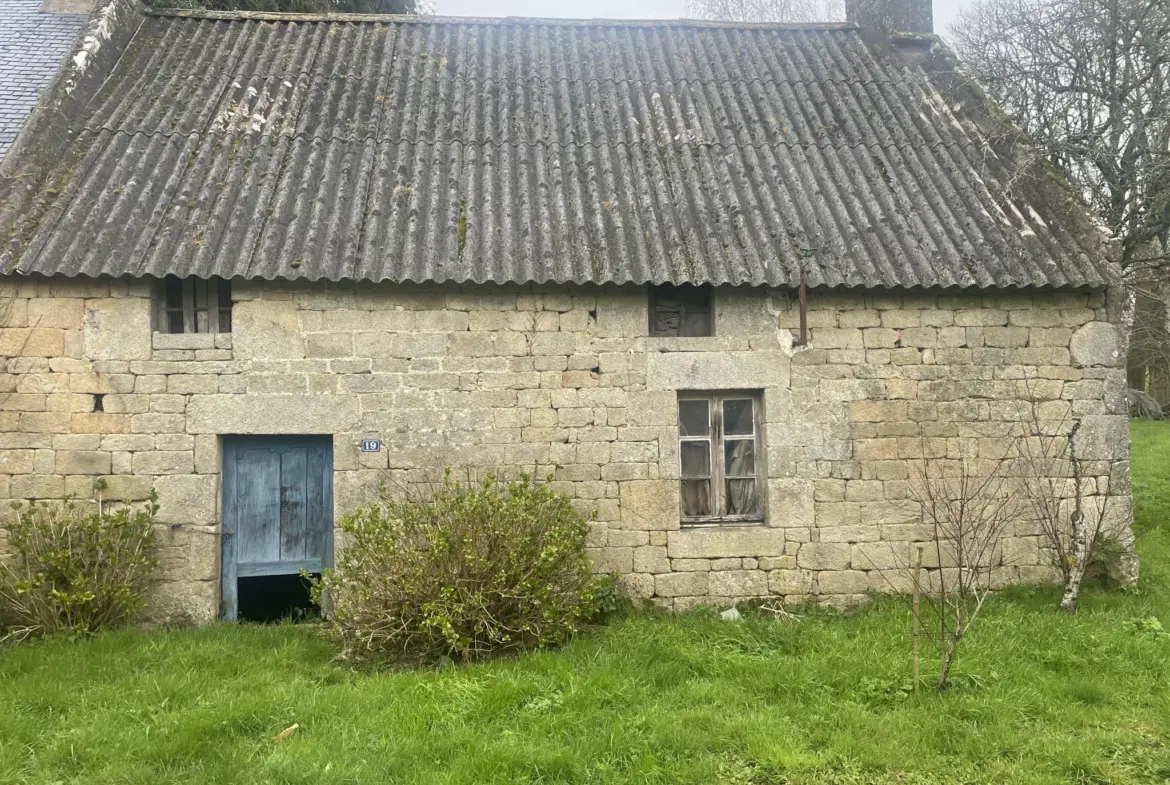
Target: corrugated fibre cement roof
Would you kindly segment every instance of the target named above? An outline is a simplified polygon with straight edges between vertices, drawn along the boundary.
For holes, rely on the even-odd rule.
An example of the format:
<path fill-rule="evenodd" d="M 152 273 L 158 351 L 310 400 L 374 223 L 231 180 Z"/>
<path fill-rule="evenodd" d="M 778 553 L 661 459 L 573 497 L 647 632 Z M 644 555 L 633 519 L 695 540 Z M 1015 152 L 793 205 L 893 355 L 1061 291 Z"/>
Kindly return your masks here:
<path fill-rule="evenodd" d="M 1019 177 L 1019 161 L 997 152 L 963 108 L 946 99 L 922 67 L 894 52 L 878 52 L 851 24 L 808 27 L 647 23 L 452 20 L 393 17 L 312 18 L 148 15 L 103 91 L 87 110 L 70 156 L 18 262 L 20 271 L 72 275 L 211 275 L 285 279 L 795 285 L 803 274 L 810 286 L 920 287 L 1099 286 L 1112 274 L 1095 227 L 1055 178 Z"/>

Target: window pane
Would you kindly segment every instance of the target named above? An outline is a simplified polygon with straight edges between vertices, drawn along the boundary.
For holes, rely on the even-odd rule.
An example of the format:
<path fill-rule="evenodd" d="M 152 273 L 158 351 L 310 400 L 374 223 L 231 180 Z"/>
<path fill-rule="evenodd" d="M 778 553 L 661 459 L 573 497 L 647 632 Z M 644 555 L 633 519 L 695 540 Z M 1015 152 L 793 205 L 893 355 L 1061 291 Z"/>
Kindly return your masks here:
<path fill-rule="evenodd" d="M 680 311 L 661 307 L 656 307 L 654 313 L 654 317 L 652 335 L 656 337 L 671 337 L 679 335 Z"/>
<path fill-rule="evenodd" d="M 687 311 L 684 315 L 680 330 L 680 334 L 685 337 L 703 337 L 711 335 L 709 314 L 707 312 L 691 311 Z"/>
<path fill-rule="evenodd" d="M 704 478 L 710 476 L 710 446 L 708 441 L 682 441 L 680 445 L 680 450 L 682 474 L 683 478 Z"/>
<path fill-rule="evenodd" d="M 709 402 L 705 400 L 679 400 L 679 423 L 681 436 L 709 436 Z"/>
<path fill-rule="evenodd" d="M 230 309 L 232 304 L 231 297 L 231 284 L 229 280 L 215 279 L 218 284 L 218 304 L 221 309 Z"/>
<path fill-rule="evenodd" d="M 206 310 L 198 310 L 195 315 L 196 321 L 195 331 L 199 333 L 205 333 L 209 331 L 208 320 L 208 314 Z"/>
<path fill-rule="evenodd" d="M 759 500 L 756 491 L 756 481 L 752 479 L 727 479 L 726 484 L 726 515 L 754 515 L 759 514 L 760 510 Z"/>
<path fill-rule="evenodd" d="M 230 308 L 220 309 L 219 324 L 219 333 L 229 333 L 232 331 L 231 316 L 232 312 Z"/>
<path fill-rule="evenodd" d="M 713 515 L 711 508 L 710 495 L 710 480 L 683 480 L 681 486 L 681 504 L 683 517 L 705 517 Z"/>
<path fill-rule="evenodd" d="M 208 293 L 209 283 L 206 279 L 196 278 L 191 279 L 194 293 L 194 306 L 197 311 L 207 309 L 208 305 Z"/>
<path fill-rule="evenodd" d="M 167 332 L 172 333 L 184 333 L 183 315 L 182 310 L 176 311 L 167 311 Z"/>
<path fill-rule="evenodd" d="M 164 280 L 164 291 L 165 307 L 182 309 L 182 282 L 175 276 L 166 276 Z M 181 322 L 179 332 L 181 332 Z"/>
<path fill-rule="evenodd" d="M 723 402 L 723 431 L 726 436 L 739 435 L 750 436 L 754 434 L 753 415 L 753 401 L 749 399 L 730 399 Z"/>
<path fill-rule="evenodd" d="M 725 475 L 731 477 L 746 477 L 755 475 L 754 453 L 754 441 L 749 439 L 741 439 L 739 440 L 728 440 L 724 442 L 725 462 Z"/>

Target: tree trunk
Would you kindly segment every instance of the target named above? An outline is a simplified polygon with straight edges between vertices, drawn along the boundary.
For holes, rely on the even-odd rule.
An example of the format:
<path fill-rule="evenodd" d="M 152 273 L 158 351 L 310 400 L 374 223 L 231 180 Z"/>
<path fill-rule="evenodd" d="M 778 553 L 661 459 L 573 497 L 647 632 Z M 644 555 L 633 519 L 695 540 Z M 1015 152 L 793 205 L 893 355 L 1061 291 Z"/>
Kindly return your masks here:
<path fill-rule="evenodd" d="M 947 642 L 940 650 L 940 671 L 935 690 L 941 691 L 947 687 L 949 680 L 949 674 L 957 657 L 960 644 L 965 632 L 964 619 L 962 609 L 956 606 L 952 608 L 954 615 L 954 627 L 949 639 L 944 638 Z M 944 636 L 946 628 L 946 622 L 944 618 L 943 624 Z M 944 598 L 943 603 L 947 603 Z"/>
<path fill-rule="evenodd" d="M 1066 613 L 1076 613 L 1080 588 L 1085 572 L 1088 549 L 1078 541 L 1075 549 L 1076 557 L 1076 562 L 1073 566 L 1065 583 L 1059 610 Z"/>
<path fill-rule="evenodd" d="M 1135 270 L 1125 270 L 1123 284 L 1110 286 L 1106 293 L 1106 306 L 1110 321 L 1115 322 L 1120 328 L 1122 340 L 1121 353 L 1122 358 L 1127 358 L 1134 328 L 1137 308 L 1137 276 Z"/>
<path fill-rule="evenodd" d="M 1072 530 L 1072 562 L 1067 573 L 1064 590 L 1059 608 L 1061 612 L 1072 613 L 1076 611 L 1081 584 L 1088 565 L 1094 535 L 1087 531 L 1087 523 L 1084 507 L 1084 493 L 1079 462 L 1074 457 L 1073 462 L 1075 481 L 1075 506 L 1070 518 Z M 1103 499 L 1098 503 L 1105 504 Z"/>

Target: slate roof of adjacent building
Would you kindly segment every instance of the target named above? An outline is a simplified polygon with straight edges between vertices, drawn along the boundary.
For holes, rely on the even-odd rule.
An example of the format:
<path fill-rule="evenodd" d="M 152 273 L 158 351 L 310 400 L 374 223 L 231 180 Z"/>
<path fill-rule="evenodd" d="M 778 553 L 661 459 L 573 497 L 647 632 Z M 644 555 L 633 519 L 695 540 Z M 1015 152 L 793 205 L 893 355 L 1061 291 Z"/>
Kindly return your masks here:
<path fill-rule="evenodd" d="M 36 102 L 39 92 L 48 85 L 87 19 L 87 14 L 53 14 L 40 12 L 41 0 L 0 0 L 0 159 L 4 158 Z"/>
<path fill-rule="evenodd" d="M 989 139 L 989 114 L 976 90 L 965 104 L 947 94 L 917 61 L 869 44 L 851 23 L 800 27 L 690 23 L 364 17 L 311 19 L 179 13 L 147 16 L 102 93 L 89 106 L 72 149 L 25 237 L 18 269 L 43 274 L 240 276 L 263 279 L 752 284 L 875 287 L 960 286 L 1100 287 L 1112 276 L 1102 234 L 1068 186 Z"/>

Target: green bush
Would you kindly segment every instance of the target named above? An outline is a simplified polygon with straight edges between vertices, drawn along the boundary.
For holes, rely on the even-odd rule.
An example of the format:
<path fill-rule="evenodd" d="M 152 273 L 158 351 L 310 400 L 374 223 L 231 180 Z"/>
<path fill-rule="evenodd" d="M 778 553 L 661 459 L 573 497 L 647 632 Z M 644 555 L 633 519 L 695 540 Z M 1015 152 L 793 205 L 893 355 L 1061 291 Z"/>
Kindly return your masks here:
<path fill-rule="evenodd" d="M 599 592 L 585 548 L 587 520 L 573 508 L 568 498 L 525 476 L 505 483 L 490 474 L 481 484 L 455 482 L 448 471 L 426 501 L 408 494 L 381 493 L 379 499 L 342 519 L 338 525 L 347 537 L 335 568 L 313 583 L 314 599 L 326 609 L 331 631 L 348 659 L 360 662 L 451 659 L 476 660 L 510 650 L 558 645 L 572 637 L 596 612 Z"/>
<path fill-rule="evenodd" d="M 126 624 L 145 606 L 144 594 L 157 560 L 154 553 L 157 498 L 153 493 L 149 502 L 137 508 L 121 505 L 110 509 L 100 502 L 87 512 L 70 499 L 57 503 L 40 502 L 18 507 L 0 526 L 5 536 L 0 569 L 0 638 L 13 639 L 60 632 L 83 635 Z"/>

